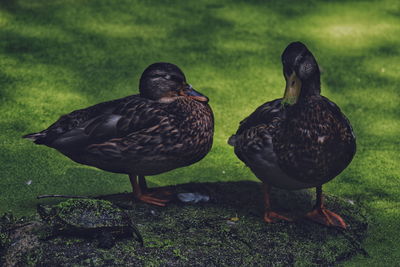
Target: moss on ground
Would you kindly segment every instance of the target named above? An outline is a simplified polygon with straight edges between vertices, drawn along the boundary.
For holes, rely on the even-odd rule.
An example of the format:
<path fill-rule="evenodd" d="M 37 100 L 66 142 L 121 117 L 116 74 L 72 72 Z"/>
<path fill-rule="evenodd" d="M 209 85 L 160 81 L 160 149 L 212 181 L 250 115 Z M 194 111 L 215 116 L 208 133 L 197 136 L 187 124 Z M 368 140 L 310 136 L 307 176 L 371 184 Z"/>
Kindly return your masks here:
<path fill-rule="evenodd" d="M 285 84 L 280 57 L 283 50 L 290 41 L 303 41 L 314 54 L 322 70 L 322 93 L 336 103 L 350 120 L 357 137 L 357 153 L 351 165 L 336 178 L 324 186 L 326 192 L 363 202 L 372 219 L 365 246 L 372 257 L 357 256 L 343 265 L 348 267 L 369 266 L 398 266 L 400 257 L 400 195 L 399 110 L 400 58 L 400 0 L 328 1 L 315 0 L 305 1 L 273 0 L 269 1 L 239 0 L 168 1 L 164 0 L 90 0 L 0 0 L 0 214 L 9 211 L 18 216 L 28 216 L 35 213 L 36 195 L 46 194 L 94 195 L 121 192 L 132 189 L 127 176 L 109 173 L 77 164 L 56 151 L 19 138 L 24 134 L 44 129 L 63 114 L 101 102 L 137 93 L 140 74 L 149 64 L 159 61 L 172 62 L 181 67 L 190 83 L 198 90 L 209 97 L 216 121 L 213 149 L 202 161 L 191 166 L 148 178 L 149 185 L 158 186 L 194 182 L 257 180 L 248 168 L 236 157 L 226 141 L 237 129 L 239 121 L 265 102 L 282 96 Z"/>
<path fill-rule="evenodd" d="M 9 251 L 18 256 L 18 264 L 23 265 L 56 266 L 115 266 L 119 265 L 138 266 L 226 266 L 249 265 L 278 266 L 332 266 L 357 254 L 367 254 L 360 244 L 367 234 L 368 220 L 362 208 L 350 200 L 327 196 L 327 207 L 333 211 L 341 214 L 349 225 L 347 230 L 326 227 L 300 218 L 303 214 L 313 207 L 313 195 L 308 191 L 292 191 L 274 190 L 272 196 L 273 205 L 279 212 L 295 218 L 295 222 L 281 222 L 268 225 L 262 221 L 262 196 L 259 183 L 251 182 L 232 182 L 224 183 L 185 184 L 173 188 L 174 192 L 199 192 L 210 196 L 210 201 L 194 204 L 182 203 L 176 198 L 166 207 L 157 207 L 132 201 L 130 194 L 106 197 L 107 199 L 124 208 L 136 224 L 144 239 L 143 247 L 133 238 L 120 238 L 111 249 L 98 248 L 98 240 L 94 238 L 82 238 L 74 236 L 59 236 L 46 240 L 39 240 L 35 246 L 21 249 L 24 253 L 15 253 L 15 249 L 2 248 L 3 264 L 8 258 Z M 2 231 L 8 234 L 9 239 L 14 235 L 9 231 Z M 33 235 L 32 227 L 26 231 Z"/>

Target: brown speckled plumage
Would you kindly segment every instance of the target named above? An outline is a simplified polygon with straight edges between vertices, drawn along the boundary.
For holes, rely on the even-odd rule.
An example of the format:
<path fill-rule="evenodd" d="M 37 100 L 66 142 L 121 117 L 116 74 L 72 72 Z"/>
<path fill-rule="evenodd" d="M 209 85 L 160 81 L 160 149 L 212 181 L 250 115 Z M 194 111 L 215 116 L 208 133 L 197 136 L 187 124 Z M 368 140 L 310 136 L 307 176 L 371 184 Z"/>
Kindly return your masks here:
<path fill-rule="evenodd" d="M 326 98 L 321 96 L 312 96 L 297 105 L 287 108 L 287 125 L 283 126 L 285 132 L 280 137 L 274 136 L 276 142 L 283 145 L 277 146 L 276 150 L 279 157 L 279 163 L 288 174 L 306 183 L 313 183 L 318 180 L 322 184 L 334 178 L 349 164 L 353 157 L 355 152 L 355 139 L 350 125 L 347 119 L 341 112 L 337 106 Z"/>
<path fill-rule="evenodd" d="M 299 189 L 317 187 L 317 203 L 314 211 L 306 215 L 311 219 L 324 224 L 347 228 L 344 220 L 338 215 L 328 210 L 323 206 L 322 191 L 322 185 L 335 177 L 349 165 L 356 151 L 355 137 L 350 123 L 338 106 L 325 97 L 320 95 L 320 73 L 316 60 L 304 44 L 297 42 L 289 44 L 282 55 L 283 71 L 286 82 L 285 97 L 265 103 L 259 107 L 249 116 L 241 122 L 236 134 L 229 139 L 228 143 L 234 146 L 234 151 L 238 158 L 243 161 L 264 184 L 264 191 L 265 209 L 264 220 L 269 223 L 277 219 L 289 219 L 272 211 L 269 198 L 269 191 L 272 186 L 288 189 Z"/>
<path fill-rule="evenodd" d="M 161 103 L 135 95 L 112 101 L 98 104 L 89 108 L 75 111 L 70 114 L 62 116 L 59 120 L 42 133 L 54 138 L 38 139 L 40 143 L 53 147 L 79 163 L 94 166 L 104 170 L 120 173 L 133 173 L 145 175 L 154 175 L 176 168 L 189 165 L 202 159 L 211 149 L 213 137 L 213 117 L 212 112 L 208 104 L 198 102 L 187 97 L 177 97 L 172 103 Z M 113 121 L 111 125 L 107 125 L 107 121 Z"/>
<path fill-rule="evenodd" d="M 334 178 L 349 164 L 355 152 L 355 139 L 350 125 L 347 119 L 336 105 L 323 96 L 313 96 L 292 107 L 288 106 L 284 107 L 281 103 L 282 99 L 278 99 L 267 103 L 261 106 L 247 118 L 242 121 L 236 135 L 232 136 L 231 143 L 234 139 L 235 154 L 251 168 L 253 167 L 253 158 L 265 152 L 263 148 L 268 139 L 266 136 L 271 136 L 274 150 L 277 156 L 280 168 L 288 175 L 307 184 L 311 187 L 322 184 Z M 266 180 L 269 173 L 265 173 Z"/>
<path fill-rule="evenodd" d="M 93 166 L 104 170 L 119 173 L 124 173 L 135 176 L 154 175 L 192 164 L 202 159 L 211 149 L 213 138 L 213 114 L 206 97 L 194 90 L 186 81 L 184 75 L 178 67 L 169 63 L 156 63 L 149 66 L 142 75 L 141 81 L 140 94 L 102 103 L 64 115 L 47 129 L 37 133 L 24 136 L 38 144 L 42 144 L 56 149 L 73 160 L 82 164 Z"/>
<path fill-rule="evenodd" d="M 105 134 L 101 119 L 94 120 L 95 123 L 83 124 L 83 132 L 89 134 L 88 141 L 79 151 L 60 150 L 72 159 L 80 163 L 97 167 L 109 171 L 121 173 L 134 173 L 144 175 L 154 175 L 180 167 L 186 166 L 196 162 L 203 158 L 211 149 L 213 133 L 213 120 L 210 106 L 185 97 L 179 97 L 171 103 L 161 103 L 136 96 L 127 101 L 121 98 L 121 104 L 115 106 L 110 116 L 121 116 L 113 129 L 107 129 L 114 134 L 103 138 L 94 138 L 101 134 Z"/>

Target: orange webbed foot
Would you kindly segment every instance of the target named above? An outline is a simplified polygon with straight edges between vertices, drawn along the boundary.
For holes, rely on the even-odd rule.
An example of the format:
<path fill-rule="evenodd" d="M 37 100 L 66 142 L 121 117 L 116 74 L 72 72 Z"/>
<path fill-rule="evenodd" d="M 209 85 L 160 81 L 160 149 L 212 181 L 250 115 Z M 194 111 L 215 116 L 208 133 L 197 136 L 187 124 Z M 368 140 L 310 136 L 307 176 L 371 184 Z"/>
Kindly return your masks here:
<path fill-rule="evenodd" d="M 161 196 L 169 198 L 174 194 L 170 189 L 170 187 L 155 187 L 157 188 L 153 188 L 147 189 L 147 193 L 146 194 L 154 196 L 153 195 Z"/>
<path fill-rule="evenodd" d="M 151 193 L 149 194 L 142 194 L 138 196 L 135 196 L 137 199 L 143 202 L 154 205 L 163 207 L 167 205 L 164 203 L 166 203 L 170 201 L 169 199 L 162 199 L 154 197 L 153 197 Z"/>
<path fill-rule="evenodd" d="M 347 228 L 347 225 L 343 219 L 337 214 L 323 207 L 321 208 L 317 208 L 310 212 L 306 215 L 307 218 L 316 222 L 324 225 L 329 226 L 339 227 L 345 229 Z"/>
<path fill-rule="evenodd" d="M 165 203 L 170 201 L 170 198 L 165 198 L 163 197 L 161 198 L 157 197 L 161 195 L 164 196 L 168 196 L 168 193 L 161 193 L 166 190 L 159 190 L 159 188 L 150 189 L 150 191 L 147 187 L 147 184 L 144 176 L 130 175 L 129 176 L 132 187 L 134 197 L 139 200 L 146 203 L 154 205 L 163 207 L 167 205 Z"/>

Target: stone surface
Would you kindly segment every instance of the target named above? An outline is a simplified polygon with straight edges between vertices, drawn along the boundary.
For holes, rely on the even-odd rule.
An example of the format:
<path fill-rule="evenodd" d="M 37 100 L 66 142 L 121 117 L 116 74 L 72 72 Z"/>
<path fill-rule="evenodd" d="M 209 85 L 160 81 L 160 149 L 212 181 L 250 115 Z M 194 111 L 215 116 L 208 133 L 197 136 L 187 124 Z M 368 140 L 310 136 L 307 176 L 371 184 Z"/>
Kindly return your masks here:
<path fill-rule="evenodd" d="M 28 222 L 3 217 L 0 221 L 0 251 L 1 263 L 5 266 L 24 266 L 28 265 L 45 266 L 119 266 L 224 266 L 251 265 L 274 266 L 332 266 L 359 253 L 367 254 L 360 244 L 367 234 L 367 217 L 361 206 L 351 201 L 332 196 L 326 196 L 326 204 L 329 209 L 341 215 L 350 227 L 346 230 L 326 227 L 301 218 L 313 205 L 313 191 L 296 191 L 272 190 L 272 204 L 276 210 L 283 214 L 294 218 L 295 222 L 282 222 L 267 224 L 262 221 L 263 208 L 261 188 L 259 182 L 241 182 L 189 184 L 180 185 L 170 189 L 178 193 L 199 193 L 210 197 L 210 201 L 191 204 L 181 202 L 176 198 L 166 207 L 157 207 L 137 202 L 132 199 L 130 194 L 125 194 L 103 197 L 121 207 L 133 218 L 144 239 L 143 248 L 135 238 L 127 237 L 118 239 L 113 247 L 109 249 L 98 248 L 98 239 L 79 236 L 63 235 L 45 239 L 39 239 L 42 222 L 35 218 Z"/>

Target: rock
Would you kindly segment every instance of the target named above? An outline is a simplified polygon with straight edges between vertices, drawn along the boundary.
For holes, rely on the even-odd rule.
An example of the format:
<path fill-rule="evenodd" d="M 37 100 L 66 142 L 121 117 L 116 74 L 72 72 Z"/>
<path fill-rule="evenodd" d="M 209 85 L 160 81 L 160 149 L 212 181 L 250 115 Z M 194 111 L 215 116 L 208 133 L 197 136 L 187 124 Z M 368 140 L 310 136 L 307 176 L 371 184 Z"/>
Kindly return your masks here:
<path fill-rule="evenodd" d="M 16 242 L 15 231 L 8 227 L 0 227 L 1 233 L 11 240 L 0 248 L 1 263 L 5 266 L 24 266 L 28 265 L 51 266 L 150 266 L 154 265 L 183 266 L 257 265 L 268 266 L 330 266 L 350 258 L 359 253 L 366 253 L 361 244 L 367 233 L 368 219 L 363 209 L 358 203 L 332 196 L 326 196 L 326 204 L 329 209 L 340 214 L 350 226 L 347 230 L 331 228 L 305 220 L 300 217 L 313 207 L 313 194 L 306 190 L 300 191 L 287 191 L 275 189 L 272 193 L 272 204 L 281 214 L 298 216 L 294 222 L 281 222 L 273 224 L 265 224 L 262 219 L 263 210 L 261 188 L 259 182 L 240 182 L 189 184 L 175 186 L 176 193 L 198 192 L 211 198 L 208 202 L 199 202 L 195 205 L 183 203 L 177 199 L 169 203 L 167 207 L 158 207 L 136 202 L 132 204 L 131 194 L 107 199 L 121 207 L 131 207 L 124 211 L 134 219 L 144 239 L 144 248 L 133 238 L 119 238 L 111 249 L 99 249 L 95 240 L 88 238 L 79 238 L 65 235 L 46 240 L 36 239 L 35 227 L 26 228 L 24 234 L 33 238 L 32 246 L 28 247 Z M 11 264 L 5 260 L 11 257 L 15 260 Z M 41 225 L 40 221 L 31 224 Z"/>
<path fill-rule="evenodd" d="M 177 194 L 178 199 L 183 202 L 190 203 L 206 202 L 209 201 L 210 197 L 208 195 L 204 195 L 197 192 L 193 192 L 195 193 L 181 193 Z"/>
<path fill-rule="evenodd" d="M 37 211 L 41 218 L 48 226 L 49 238 L 53 235 L 61 234 L 73 236 L 86 236 L 97 237 L 100 241 L 99 246 L 105 248 L 113 247 L 115 236 L 132 236 L 136 235 L 139 242 L 143 244 L 142 238 L 134 223 L 133 219 L 126 214 L 123 210 L 114 205 L 110 201 L 95 199 L 70 199 L 52 207 L 47 207 L 39 204 Z"/>

